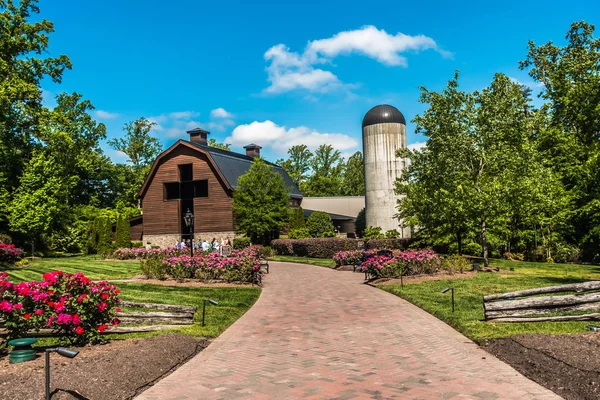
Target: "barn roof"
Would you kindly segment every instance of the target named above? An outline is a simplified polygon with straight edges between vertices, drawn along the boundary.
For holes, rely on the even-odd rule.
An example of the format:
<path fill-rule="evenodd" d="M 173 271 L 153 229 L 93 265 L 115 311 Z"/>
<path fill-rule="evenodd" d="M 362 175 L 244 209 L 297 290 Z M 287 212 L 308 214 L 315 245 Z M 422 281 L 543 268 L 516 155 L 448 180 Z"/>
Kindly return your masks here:
<path fill-rule="evenodd" d="M 237 182 L 239 177 L 248 171 L 253 162 L 254 158 L 246 155 L 205 145 L 200 143 L 183 140 L 178 140 L 175 144 L 159 155 L 155 161 L 147 178 L 138 195 L 139 197 L 143 197 L 150 181 L 153 177 L 159 163 L 159 160 L 176 148 L 179 145 L 185 145 L 198 150 L 203 153 L 207 154 L 214 164 L 220 175 L 227 185 L 234 191 L 237 187 Z M 273 170 L 281 175 L 287 188 L 289 188 L 291 197 L 297 199 L 302 199 L 302 194 L 283 168 L 267 161 L 265 161 Z"/>

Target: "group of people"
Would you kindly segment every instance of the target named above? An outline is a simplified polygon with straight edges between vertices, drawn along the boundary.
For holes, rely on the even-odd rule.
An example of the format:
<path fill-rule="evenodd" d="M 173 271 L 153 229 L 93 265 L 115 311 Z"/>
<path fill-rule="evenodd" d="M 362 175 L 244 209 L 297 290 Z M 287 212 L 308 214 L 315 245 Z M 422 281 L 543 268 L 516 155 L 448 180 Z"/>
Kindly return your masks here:
<path fill-rule="evenodd" d="M 195 250 L 206 252 L 211 251 L 217 251 L 222 253 L 223 247 L 228 246 L 232 246 L 232 241 L 228 238 L 224 239 L 219 243 L 214 237 L 210 243 L 205 239 L 194 242 L 189 239 L 183 240 L 179 243 L 179 241 L 176 246 L 179 249 L 185 249 L 194 246 Z"/>

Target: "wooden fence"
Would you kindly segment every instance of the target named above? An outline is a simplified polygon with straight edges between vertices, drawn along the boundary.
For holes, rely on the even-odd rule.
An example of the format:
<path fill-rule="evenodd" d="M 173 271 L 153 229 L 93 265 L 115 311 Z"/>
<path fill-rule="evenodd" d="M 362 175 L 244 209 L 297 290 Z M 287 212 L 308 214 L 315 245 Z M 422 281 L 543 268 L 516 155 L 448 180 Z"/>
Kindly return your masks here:
<path fill-rule="evenodd" d="M 553 321 L 577 321 L 600 320 L 600 292 L 600 281 L 591 281 L 589 282 L 532 289 L 485 296 L 483 300 L 483 304 L 486 321 L 499 322 L 530 322 Z M 538 296 L 543 294 L 558 293 L 566 293 L 575 291 L 575 294 L 568 294 L 548 296 Z M 571 313 L 567 315 L 555 315 L 562 313 Z"/>

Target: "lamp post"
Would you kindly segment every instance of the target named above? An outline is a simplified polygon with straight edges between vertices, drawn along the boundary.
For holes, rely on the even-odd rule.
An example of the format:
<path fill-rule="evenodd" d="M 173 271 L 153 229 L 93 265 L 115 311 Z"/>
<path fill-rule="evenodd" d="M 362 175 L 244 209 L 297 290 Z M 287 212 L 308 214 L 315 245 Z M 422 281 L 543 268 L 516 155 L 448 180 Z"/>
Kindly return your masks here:
<path fill-rule="evenodd" d="M 79 351 L 70 349 L 63 347 L 59 347 L 55 348 L 49 348 L 45 350 L 45 386 L 46 400 L 51 400 L 50 389 L 50 353 L 55 352 L 64 357 L 70 358 L 74 358 L 78 355 Z"/>
<path fill-rule="evenodd" d="M 210 299 L 204 299 L 203 301 L 202 320 L 202 327 L 206 326 L 205 325 L 205 316 L 206 304 L 207 302 L 213 305 L 218 305 L 218 302 L 214 300 Z"/>
<path fill-rule="evenodd" d="M 455 303 L 454 288 L 446 288 L 442 290 L 442 293 L 447 293 L 445 292 L 451 291 L 452 310 L 453 313 L 455 310 Z"/>
<path fill-rule="evenodd" d="M 194 215 L 190 210 L 189 207 L 183 217 L 187 227 L 189 227 L 190 243 L 190 248 L 191 254 L 190 254 L 193 258 L 194 246 L 193 239 L 193 235 Z"/>

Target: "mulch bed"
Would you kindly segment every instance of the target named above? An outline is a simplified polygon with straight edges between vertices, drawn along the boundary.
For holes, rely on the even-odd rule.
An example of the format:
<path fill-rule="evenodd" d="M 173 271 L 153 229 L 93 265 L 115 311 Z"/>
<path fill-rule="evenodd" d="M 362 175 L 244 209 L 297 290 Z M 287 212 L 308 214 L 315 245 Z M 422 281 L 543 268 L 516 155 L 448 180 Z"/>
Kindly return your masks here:
<path fill-rule="evenodd" d="M 163 286 L 192 287 L 252 287 L 257 286 L 250 283 L 242 282 L 227 282 L 215 280 L 213 281 L 207 281 L 192 279 L 183 279 L 179 280 L 170 278 L 162 280 L 156 279 L 147 279 L 144 275 L 139 275 L 132 278 L 126 279 L 118 279 L 116 280 L 110 279 L 110 282 L 115 283 L 132 283 L 149 284 Z"/>
<path fill-rule="evenodd" d="M 486 345 L 485 349 L 507 363 L 527 377 L 553 391 L 567 400 L 591 400 L 600 398 L 600 334 L 592 333 L 563 335 L 528 334 L 493 340 Z"/>
<path fill-rule="evenodd" d="M 470 271 L 470 272 L 451 274 L 444 273 L 423 275 L 412 275 L 403 277 L 404 284 L 416 283 L 429 281 L 446 280 L 463 279 L 472 278 L 477 275 L 477 272 Z M 372 285 L 380 286 L 395 285 L 400 285 L 402 280 L 398 278 L 396 279 L 382 278 L 371 282 Z"/>
<path fill-rule="evenodd" d="M 209 342 L 181 334 L 168 334 L 155 337 L 140 339 L 116 340 L 106 344 L 81 348 L 78 356 L 73 359 L 64 358 L 55 353 L 51 355 L 51 389 L 53 393 L 52 399 L 95 399 L 116 400 L 131 399 L 182 364 L 207 346 Z M 0 359 L 0 399 L 43 399 L 45 395 L 44 376 L 44 358 L 42 353 L 36 360 L 18 364 L 9 364 L 7 354 Z"/>

